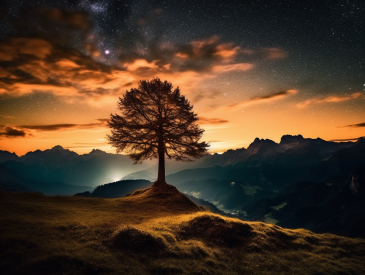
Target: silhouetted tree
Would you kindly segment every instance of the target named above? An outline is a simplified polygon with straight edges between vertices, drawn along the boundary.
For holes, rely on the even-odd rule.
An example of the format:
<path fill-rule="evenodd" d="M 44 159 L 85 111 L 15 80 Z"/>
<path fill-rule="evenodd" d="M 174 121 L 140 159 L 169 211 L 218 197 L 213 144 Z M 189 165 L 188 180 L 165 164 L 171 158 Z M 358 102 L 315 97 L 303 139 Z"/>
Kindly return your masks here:
<path fill-rule="evenodd" d="M 111 114 L 111 119 L 108 123 L 112 130 L 110 135 L 108 135 L 109 144 L 117 148 L 117 152 L 125 152 L 137 163 L 142 163 L 143 160 L 155 158 L 159 158 L 158 175 L 157 181 L 160 183 L 165 183 L 165 155 L 170 159 L 174 159 L 178 161 L 192 161 L 192 158 L 198 158 L 203 156 L 209 146 L 206 142 L 198 142 L 204 132 L 195 121 L 199 120 L 192 110 L 193 107 L 185 97 L 180 94 L 179 87 L 173 90 L 172 84 L 166 81 L 162 82 L 159 78 L 153 78 L 151 81 L 145 80 L 140 81 L 138 88 L 130 88 L 118 102 L 118 108 L 123 115 Z"/>

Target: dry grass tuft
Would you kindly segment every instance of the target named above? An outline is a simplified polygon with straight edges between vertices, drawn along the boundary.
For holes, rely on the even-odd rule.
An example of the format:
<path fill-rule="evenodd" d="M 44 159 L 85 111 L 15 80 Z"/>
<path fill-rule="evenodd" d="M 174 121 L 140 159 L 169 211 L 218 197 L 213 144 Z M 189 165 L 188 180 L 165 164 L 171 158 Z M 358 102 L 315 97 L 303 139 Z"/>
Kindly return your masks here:
<path fill-rule="evenodd" d="M 155 238 L 151 234 L 129 226 L 116 231 L 113 235 L 110 243 L 113 248 L 121 249 L 136 252 L 153 252 L 157 253 L 162 251 L 166 249 L 165 245 L 161 238 Z"/>
<path fill-rule="evenodd" d="M 254 233 L 252 228 L 250 225 L 240 222 L 227 221 L 219 217 L 215 216 L 207 215 L 202 215 L 204 216 L 199 216 L 187 222 L 181 223 L 180 227 L 177 233 L 182 239 L 197 239 L 202 241 L 208 243 L 215 245 L 221 245 L 231 247 L 240 245 L 250 237 L 254 237 Z"/>

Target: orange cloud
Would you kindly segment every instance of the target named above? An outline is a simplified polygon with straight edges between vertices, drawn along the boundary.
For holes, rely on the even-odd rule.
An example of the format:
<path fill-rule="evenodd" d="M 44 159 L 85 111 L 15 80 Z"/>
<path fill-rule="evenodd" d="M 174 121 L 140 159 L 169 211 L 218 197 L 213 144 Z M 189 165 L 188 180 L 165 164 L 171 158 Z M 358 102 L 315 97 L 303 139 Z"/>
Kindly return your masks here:
<path fill-rule="evenodd" d="M 38 58 L 45 58 L 51 51 L 52 47 L 51 43 L 48 42 L 42 39 L 34 38 L 31 39 L 27 38 L 15 38 L 5 43 L 0 43 L 0 61 L 11 61 L 25 54 L 32 55 Z"/>
<path fill-rule="evenodd" d="M 358 92 L 352 94 L 343 96 L 332 96 L 321 98 L 315 98 L 307 100 L 296 105 L 299 108 L 304 108 L 314 104 L 329 103 L 337 103 L 347 101 L 358 98 L 364 95 L 362 94 L 364 93 Z"/>
<path fill-rule="evenodd" d="M 205 57 L 214 58 L 220 58 L 228 60 L 240 53 L 240 47 L 235 45 L 232 43 L 220 43 L 220 39 L 218 36 L 214 36 L 207 39 L 199 40 L 190 42 L 191 48 L 179 49 L 186 54 L 191 58 L 197 59 L 198 58 L 207 58 Z"/>
<path fill-rule="evenodd" d="M 207 124 L 215 124 L 213 125 L 228 123 L 229 121 L 224 119 L 214 118 L 199 117 L 199 119 L 198 123 L 202 125 Z"/>
<path fill-rule="evenodd" d="M 235 104 L 230 105 L 227 107 L 243 107 L 259 103 L 265 103 L 280 99 L 293 95 L 297 94 L 297 90 L 291 89 L 290 90 L 286 90 L 277 92 L 262 96 L 252 98 L 248 100 Z"/>
<path fill-rule="evenodd" d="M 237 71 L 245 71 L 253 67 L 254 62 L 248 63 L 236 63 L 234 58 L 244 55 L 255 55 L 254 59 L 258 60 L 267 59 L 267 52 L 270 52 L 269 56 L 273 56 L 275 51 L 277 58 L 280 52 L 284 52 L 278 48 L 258 49 L 256 50 L 244 49 L 232 43 L 222 43 L 217 35 L 206 39 L 192 41 L 186 44 L 177 44 L 165 43 L 160 45 L 152 44 L 143 49 L 139 49 L 132 52 L 125 52 L 120 55 L 120 62 L 122 67 L 129 68 L 130 64 L 133 64 L 134 71 L 136 70 L 135 65 L 144 60 L 145 70 L 150 70 L 152 67 L 159 72 L 196 72 L 200 73 Z"/>
<path fill-rule="evenodd" d="M 213 69 L 214 72 L 221 73 L 233 71 L 246 71 L 252 69 L 254 66 L 254 64 L 246 63 L 236 63 L 238 64 L 220 65 L 214 66 Z"/>
<path fill-rule="evenodd" d="M 0 96 L 16 97 L 35 92 L 50 92 L 68 102 L 82 101 L 87 103 L 100 105 L 115 102 L 115 98 L 134 85 L 141 79 L 149 79 L 156 76 L 171 81 L 174 85 L 183 87 L 184 93 L 188 94 L 199 86 L 205 79 L 215 77 L 219 74 L 236 71 L 243 72 L 251 69 L 261 60 L 280 58 L 284 56 L 284 52 L 280 48 L 250 49 L 244 49 L 233 43 L 222 42 L 218 36 L 214 36 L 204 39 L 196 40 L 186 43 L 163 43 L 158 39 L 146 39 L 143 33 L 137 34 L 134 47 L 122 47 L 114 52 L 119 54 L 118 60 L 112 65 L 103 64 L 104 58 L 97 47 L 99 35 L 90 32 L 93 24 L 87 14 L 76 12 L 64 11 L 53 8 L 37 8 L 23 13 L 22 20 L 17 21 L 14 26 L 22 33 L 34 34 L 34 36 L 21 37 L 0 41 Z M 143 24 L 152 23 L 162 10 L 156 9 L 138 23 Z M 73 44 L 75 34 L 80 39 L 83 50 L 78 50 L 65 47 Z M 237 57 L 248 57 L 250 62 L 238 62 Z"/>
<path fill-rule="evenodd" d="M 42 91 L 51 92 L 58 96 L 75 96 L 100 98 L 100 89 L 104 89 L 103 95 L 109 94 L 113 97 L 119 90 L 114 89 L 124 86 L 123 84 L 131 82 L 131 75 L 122 71 L 100 63 L 85 55 L 75 50 L 65 50 L 56 45 L 44 40 L 36 38 L 17 38 L 0 42 L 0 62 L 1 68 L 0 73 L 1 77 L 0 84 L 0 95 L 19 96 L 36 91 Z"/>
<path fill-rule="evenodd" d="M 173 83 L 184 88 L 184 93 L 189 94 L 203 79 L 214 77 L 218 74 L 236 71 L 244 72 L 251 69 L 255 66 L 255 62 L 247 63 L 235 63 L 235 58 L 239 55 L 248 53 L 232 43 L 221 43 L 219 37 L 215 36 L 207 39 L 195 41 L 185 44 L 153 45 L 142 53 L 136 52 L 121 53 L 118 65 L 106 65 L 94 59 L 96 49 L 92 45 L 88 46 L 90 57 L 75 49 L 66 49 L 55 42 L 46 38 L 15 38 L 0 42 L 0 96 L 20 96 L 35 92 L 50 92 L 60 97 L 64 100 L 72 102 L 80 100 L 85 101 L 90 104 L 107 104 L 115 101 L 116 96 L 120 96 L 125 90 L 130 88 L 141 79 L 148 79 L 158 76 L 162 79 L 167 79 Z M 63 23 L 70 19 L 72 24 L 82 29 L 87 27 L 82 16 L 79 18 L 77 14 L 60 14 L 56 11 L 52 11 L 58 16 L 54 20 Z"/>

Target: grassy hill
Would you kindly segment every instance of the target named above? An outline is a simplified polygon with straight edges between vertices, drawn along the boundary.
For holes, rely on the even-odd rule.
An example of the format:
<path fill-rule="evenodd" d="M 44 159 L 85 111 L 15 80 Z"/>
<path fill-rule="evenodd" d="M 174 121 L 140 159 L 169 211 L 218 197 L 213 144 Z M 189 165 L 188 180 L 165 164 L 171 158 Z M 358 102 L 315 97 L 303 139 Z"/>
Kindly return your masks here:
<path fill-rule="evenodd" d="M 315 234 L 304 229 L 288 230 L 274 225 L 257 222 L 243 222 L 237 219 L 229 218 L 207 212 L 192 202 L 171 186 L 164 188 L 154 186 L 135 192 L 128 197 L 113 199 L 55 196 L 45 196 L 40 194 L 0 192 L 0 266 L 1 274 L 269 274 L 365 274 L 365 240 L 340 237 L 329 234 Z"/>

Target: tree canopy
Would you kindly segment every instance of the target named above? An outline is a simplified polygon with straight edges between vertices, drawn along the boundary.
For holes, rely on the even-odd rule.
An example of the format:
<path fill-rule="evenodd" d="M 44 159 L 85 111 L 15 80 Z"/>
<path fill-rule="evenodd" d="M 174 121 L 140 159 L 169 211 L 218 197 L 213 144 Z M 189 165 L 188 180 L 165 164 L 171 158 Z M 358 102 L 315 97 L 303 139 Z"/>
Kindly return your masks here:
<path fill-rule="evenodd" d="M 204 131 L 197 123 L 198 119 L 197 115 L 192 111 L 193 107 L 187 99 L 180 92 L 179 86 L 174 89 L 171 83 L 166 81 L 162 82 L 159 78 L 154 78 L 150 81 L 146 80 L 141 80 L 137 88 L 132 88 L 119 98 L 118 105 L 121 115 L 117 114 L 111 114 L 111 118 L 108 124 L 111 129 L 111 134 L 107 136 L 110 144 L 116 148 L 118 152 L 125 152 L 137 163 L 142 163 L 143 160 L 155 158 L 159 159 L 158 181 L 165 184 L 165 155 L 170 159 L 174 159 L 178 161 L 191 161 L 195 158 L 202 157 L 209 146 L 206 142 L 198 142 Z"/>

